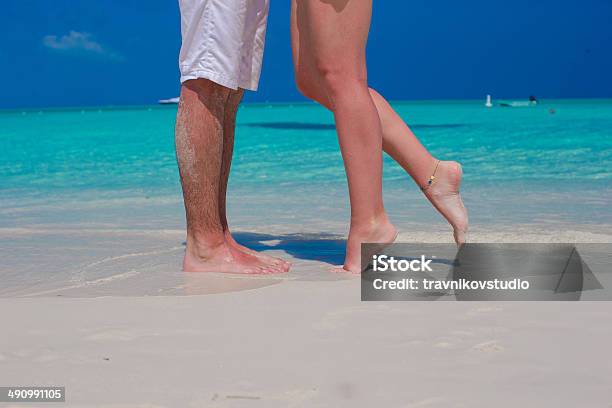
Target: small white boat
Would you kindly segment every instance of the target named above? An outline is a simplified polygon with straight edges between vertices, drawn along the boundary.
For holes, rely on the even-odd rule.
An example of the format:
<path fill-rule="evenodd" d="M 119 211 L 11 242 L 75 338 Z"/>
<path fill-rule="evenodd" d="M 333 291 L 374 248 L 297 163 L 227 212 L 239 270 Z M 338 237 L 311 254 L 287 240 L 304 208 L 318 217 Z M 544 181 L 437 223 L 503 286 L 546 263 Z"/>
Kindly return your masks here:
<path fill-rule="evenodd" d="M 485 106 L 488 108 L 493 108 L 492 99 L 491 95 L 487 95 L 486 97 L 486 101 Z"/>
<path fill-rule="evenodd" d="M 530 96 L 528 101 L 500 101 L 499 106 L 504 107 L 532 107 L 537 105 L 538 103 L 537 99 L 533 96 Z"/>
<path fill-rule="evenodd" d="M 175 98 L 166 99 L 162 99 L 157 102 L 160 104 L 178 104 L 180 98 L 178 97 L 173 97 Z"/>

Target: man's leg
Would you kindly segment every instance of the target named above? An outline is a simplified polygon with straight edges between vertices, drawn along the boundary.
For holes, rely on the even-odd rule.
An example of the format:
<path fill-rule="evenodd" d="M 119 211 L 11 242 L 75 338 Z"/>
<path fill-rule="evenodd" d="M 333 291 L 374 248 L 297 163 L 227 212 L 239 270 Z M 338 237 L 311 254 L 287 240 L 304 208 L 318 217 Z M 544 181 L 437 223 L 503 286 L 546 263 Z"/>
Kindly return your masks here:
<path fill-rule="evenodd" d="M 236 256 L 226 243 L 219 212 L 219 197 L 222 163 L 223 141 L 223 126 L 226 107 L 230 94 L 230 90 L 205 79 L 185 81 L 181 88 L 181 98 L 177 116 L 175 137 L 177 156 L 183 190 L 187 224 L 187 244 L 183 267 L 185 271 L 219 272 L 232 273 L 271 273 L 280 272 L 277 268 L 267 265 L 253 256 Z"/>
<path fill-rule="evenodd" d="M 227 244 L 235 250 L 256 256 L 262 261 L 266 263 L 282 269 L 288 271 L 291 264 L 278 258 L 276 258 L 258 253 L 236 242 L 230 232 L 227 218 L 226 201 L 227 191 L 233 153 L 236 120 L 238 108 L 243 96 L 244 91 L 241 88 L 235 91 L 231 91 L 226 106 L 223 125 L 223 151 L 222 156 L 220 185 L 218 203 L 219 201 L 219 212 L 221 224 Z"/>

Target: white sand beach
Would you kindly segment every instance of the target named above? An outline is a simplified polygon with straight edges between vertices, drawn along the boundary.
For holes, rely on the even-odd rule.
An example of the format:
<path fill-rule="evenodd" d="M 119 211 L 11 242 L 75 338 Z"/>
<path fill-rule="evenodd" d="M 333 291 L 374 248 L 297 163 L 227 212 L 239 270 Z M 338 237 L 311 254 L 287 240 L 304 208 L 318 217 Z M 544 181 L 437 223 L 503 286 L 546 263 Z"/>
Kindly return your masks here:
<path fill-rule="evenodd" d="M 609 303 L 429 303 L 411 302 L 389 303 L 361 303 L 358 298 L 358 279 L 346 281 L 293 281 L 248 291 L 189 297 L 135 297 L 0 299 L 0 315 L 3 325 L 0 380 L 2 384 L 66 385 L 68 407 L 372 407 L 505 407 L 528 406 L 551 407 L 609 407 L 612 364 L 607 357 L 612 333 Z"/>
<path fill-rule="evenodd" d="M 251 277 L 214 274 L 187 274 L 180 271 L 184 234 L 181 225 L 180 199 L 167 203 L 168 211 L 157 210 L 160 228 L 139 224 L 139 218 L 127 213 L 111 222 L 113 210 L 98 205 L 97 223 L 82 224 L 75 208 L 75 222 L 22 222 L 23 226 L 1 228 L 3 284 L 1 288 L 0 385 L 66 385 L 67 407 L 492 407 L 611 407 L 612 360 L 606 357 L 612 337 L 612 304 L 608 302 L 543 303 L 459 302 L 360 302 L 360 278 L 328 273 L 329 266 L 343 259 L 343 222 L 268 224 L 264 230 L 236 230 L 236 238 L 249 246 L 292 260 L 294 269 L 287 275 Z M 474 226 L 469 239 L 475 242 L 612 242 L 604 226 L 515 225 L 510 228 Z M 400 242 L 449 242 L 450 234 L 442 222 L 420 227 L 401 222 Z M 234 213 L 238 225 L 249 226 L 249 214 Z M 81 202 L 81 211 L 92 211 Z"/>

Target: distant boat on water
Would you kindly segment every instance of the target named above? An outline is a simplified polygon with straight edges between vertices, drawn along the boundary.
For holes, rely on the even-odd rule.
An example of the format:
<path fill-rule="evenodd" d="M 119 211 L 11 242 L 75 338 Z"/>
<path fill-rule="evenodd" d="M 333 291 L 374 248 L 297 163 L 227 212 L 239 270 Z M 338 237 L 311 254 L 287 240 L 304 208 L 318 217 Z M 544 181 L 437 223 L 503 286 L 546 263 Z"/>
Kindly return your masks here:
<path fill-rule="evenodd" d="M 499 106 L 504 107 L 531 107 L 535 106 L 539 103 L 538 102 L 536 97 L 532 95 L 533 96 L 530 96 L 528 101 L 500 101 Z"/>
<path fill-rule="evenodd" d="M 180 98 L 178 97 L 173 97 L 175 98 L 166 99 L 162 99 L 157 102 L 160 104 L 178 104 Z"/>
<path fill-rule="evenodd" d="M 534 96 L 530 96 L 527 101 L 500 101 L 496 104 L 501 107 L 532 107 L 537 105 L 539 100 Z M 491 108 L 494 106 L 491 95 L 487 95 L 485 105 L 487 108 Z"/>

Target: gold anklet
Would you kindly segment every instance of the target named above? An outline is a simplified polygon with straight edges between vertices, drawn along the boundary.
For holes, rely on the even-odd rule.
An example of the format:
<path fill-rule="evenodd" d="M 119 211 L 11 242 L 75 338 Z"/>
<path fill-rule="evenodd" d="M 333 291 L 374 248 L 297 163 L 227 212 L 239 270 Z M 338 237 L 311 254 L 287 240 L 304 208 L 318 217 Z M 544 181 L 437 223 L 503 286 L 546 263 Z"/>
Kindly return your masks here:
<path fill-rule="evenodd" d="M 436 178 L 435 175 L 437 170 L 440 163 L 440 160 L 438 160 L 435 168 L 433 173 L 430 177 L 425 186 L 422 186 L 420 187 L 421 191 L 425 192 L 427 190 L 432 186 Z"/>

